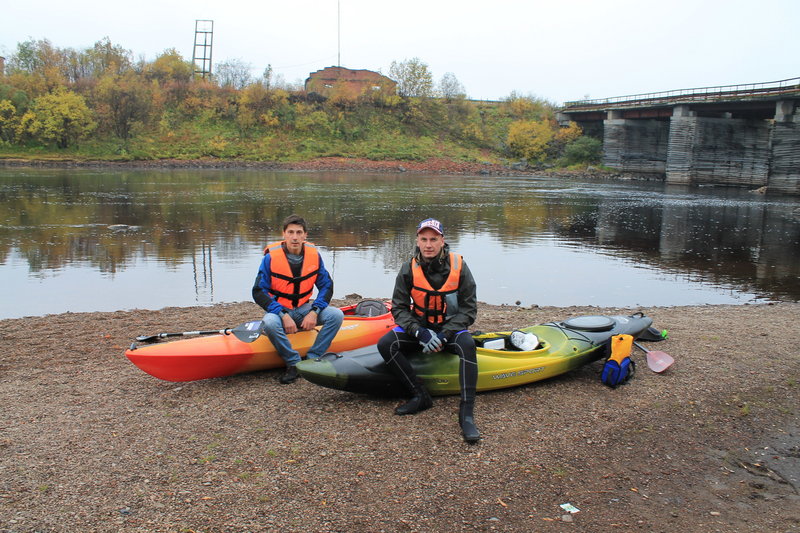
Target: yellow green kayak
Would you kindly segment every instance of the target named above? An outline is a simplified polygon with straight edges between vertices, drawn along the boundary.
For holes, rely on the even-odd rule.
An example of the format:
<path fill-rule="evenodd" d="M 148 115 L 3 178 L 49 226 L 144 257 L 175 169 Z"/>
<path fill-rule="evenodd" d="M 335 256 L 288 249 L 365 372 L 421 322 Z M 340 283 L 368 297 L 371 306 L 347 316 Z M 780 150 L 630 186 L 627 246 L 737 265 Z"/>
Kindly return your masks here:
<path fill-rule="evenodd" d="M 630 334 L 636 338 L 651 326 L 653 319 L 638 313 L 630 316 L 579 316 L 560 322 L 552 322 L 520 329 L 514 332 L 472 333 L 477 346 L 478 377 L 477 391 L 486 391 L 522 385 L 560 375 L 601 358 L 607 357 L 610 338 L 618 334 Z M 405 390 L 385 364 L 375 345 L 348 352 L 330 353 L 318 359 L 301 361 L 297 366 L 302 377 L 311 382 L 325 387 L 357 393 L 393 396 L 405 394 Z M 460 390 L 458 376 L 458 356 L 448 352 L 425 354 L 420 352 L 409 357 L 418 377 L 423 380 L 432 395 L 458 394 Z M 511 341 L 515 334 L 517 338 L 534 339 L 532 349 L 521 349 Z"/>

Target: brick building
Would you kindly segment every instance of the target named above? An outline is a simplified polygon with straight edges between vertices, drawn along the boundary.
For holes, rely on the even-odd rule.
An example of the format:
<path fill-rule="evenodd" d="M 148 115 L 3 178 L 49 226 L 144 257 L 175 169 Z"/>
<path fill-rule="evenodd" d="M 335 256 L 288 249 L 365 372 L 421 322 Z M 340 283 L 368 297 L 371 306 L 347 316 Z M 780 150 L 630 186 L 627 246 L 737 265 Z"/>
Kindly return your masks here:
<path fill-rule="evenodd" d="M 396 82 L 379 73 L 367 70 L 355 70 L 333 66 L 311 73 L 305 82 L 305 89 L 307 93 L 316 93 L 326 97 L 331 96 L 335 90 L 338 94 L 342 94 L 354 99 L 365 92 L 382 90 L 393 95 L 396 91 Z"/>

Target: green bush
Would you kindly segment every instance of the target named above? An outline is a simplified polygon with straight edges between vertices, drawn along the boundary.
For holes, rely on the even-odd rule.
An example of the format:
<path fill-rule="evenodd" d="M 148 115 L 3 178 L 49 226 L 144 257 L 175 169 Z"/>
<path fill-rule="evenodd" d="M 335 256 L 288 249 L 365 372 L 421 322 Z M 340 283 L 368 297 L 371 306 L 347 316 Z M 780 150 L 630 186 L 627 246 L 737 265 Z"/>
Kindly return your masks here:
<path fill-rule="evenodd" d="M 602 156 L 602 141 L 593 137 L 583 136 L 566 145 L 564 149 L 563 163 L 567 165 L 596 163 L 599 162 Z"/>

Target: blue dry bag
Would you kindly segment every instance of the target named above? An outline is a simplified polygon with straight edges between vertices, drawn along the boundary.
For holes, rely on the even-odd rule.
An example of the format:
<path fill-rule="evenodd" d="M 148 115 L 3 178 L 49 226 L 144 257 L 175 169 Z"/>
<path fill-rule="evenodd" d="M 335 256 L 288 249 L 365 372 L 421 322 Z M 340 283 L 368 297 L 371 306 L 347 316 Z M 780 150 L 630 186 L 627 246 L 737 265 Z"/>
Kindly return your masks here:
<path fill-rule="evenodd" d="M 601 377 L 601 381 L 611 388 L 615 388 L 629 380 L 635 372 L 635 364 L 630 358 L 633 341 L 632 335 L 622 334 L 611 337 L 611 354 L 605 363 Z"/>

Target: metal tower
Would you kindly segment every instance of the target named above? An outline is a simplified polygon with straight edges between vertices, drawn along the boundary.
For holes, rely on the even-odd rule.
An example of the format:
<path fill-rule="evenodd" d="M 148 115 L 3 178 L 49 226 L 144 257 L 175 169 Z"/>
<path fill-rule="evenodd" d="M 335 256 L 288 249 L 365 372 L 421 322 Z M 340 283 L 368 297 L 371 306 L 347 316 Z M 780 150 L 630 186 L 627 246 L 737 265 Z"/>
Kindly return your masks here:
<path fill-rule="evenodd" d="M 204 79 L 211 76 L 212 72 L 212 55 L 213 33 L 213 20 L 196 20 L 195 25 L 195 35 L 192 61 L 195 75 L 199 75 Z"/>

